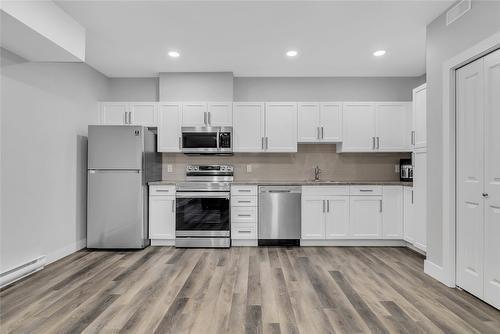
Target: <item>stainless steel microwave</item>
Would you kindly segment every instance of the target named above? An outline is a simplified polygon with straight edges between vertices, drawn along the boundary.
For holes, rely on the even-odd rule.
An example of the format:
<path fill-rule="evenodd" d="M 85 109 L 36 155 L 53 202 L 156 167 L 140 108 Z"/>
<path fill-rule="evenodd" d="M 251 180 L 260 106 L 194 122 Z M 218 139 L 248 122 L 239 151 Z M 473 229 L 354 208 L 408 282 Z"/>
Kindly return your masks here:
<path fill-rule="evenodd" d="M 186 154 L 232 154 L 233 152 L 232 127 L 182 127 L 182 152 Z"/>

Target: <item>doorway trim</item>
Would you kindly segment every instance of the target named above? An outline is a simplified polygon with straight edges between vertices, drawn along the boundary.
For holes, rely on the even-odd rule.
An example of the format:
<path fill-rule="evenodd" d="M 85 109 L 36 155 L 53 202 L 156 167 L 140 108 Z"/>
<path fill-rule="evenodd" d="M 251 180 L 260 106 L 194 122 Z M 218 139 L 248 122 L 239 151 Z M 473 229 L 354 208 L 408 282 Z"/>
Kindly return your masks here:
<path fill-rule="evenodd" d="M 443 257 L 441 266 L 428 260 L 424 261 L 424 272 L 446 285 L 452 287 L 456 287 L 456 166 L 456 119 L 455 96 L 455 73 L 456 69 L 481 57 L 500 47 L 500 31 L 444 62 L 442 67 L 443 93 L 442 108 L 443 112 L 442 119 L 443 160 L 442 179 L 442 220 L 443 224 L 442 251 Z"/>

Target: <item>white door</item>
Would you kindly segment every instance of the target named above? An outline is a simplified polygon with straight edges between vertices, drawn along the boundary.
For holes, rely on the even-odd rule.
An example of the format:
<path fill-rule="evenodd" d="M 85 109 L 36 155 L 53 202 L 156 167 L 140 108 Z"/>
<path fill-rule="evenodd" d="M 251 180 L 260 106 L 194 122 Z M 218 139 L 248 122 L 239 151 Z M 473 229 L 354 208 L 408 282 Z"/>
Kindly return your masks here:
<path fill-rule="evenodd" d="M 342 125 L 343 123 L 342 130 L 343 139 L 341 149 L 342 152 L 371 152 L 375 150 L 375 127 L 376 115 L 373 103 L 344 103 L 343 108 Z"/>
<path fill-rule="evenodd" d="M 266 103 L 265 108 L 265 138 L 265 152 L 297 152 L 297 104 L 285 102 L 286 103 Z"/>
<path fill-rule="evenodd" d="M 325 235 L 326 239 L 342 239 L 349 238 L 349 196 L 334 196 L 326 198 L 326 202 L 325 227 Z"/>
<path fill-rule="evenodd" d="M 174 233 L 175 215 L 175 197 L 165 196 L 150 196 L 149 201 L 149 239 L 175 239 Z"/>
<path fill-rule="evenodd" d="M 209 126 L 233 126 L 232 107 L 232 102 L 213 102 L 208 104 L 208 114 L 207 116 Z"/>
<path fill-rule="evenodd" d="M 192 103 L 183 103 L 182 112 L 183 113 L 182 118 L 183 122 L 183 126 L 208 126 L 207 113 L 207 103 L 202 103 L 194 102 Z"/>
<path fill-rule="evenodd" d="M 404 240 L 414 245 L 415 239 L 415 230 L 414 223 L 415 219 L 414 200 L 414 192 L 413 187 L 405 186 L 404 189 L 404 209 L 403 207 L 404 213 Z"/>
<path fill-rule="evenodd" d="M 126 102 L 102 102 L 100 105 L 100 124 L 105 125 L 119 125 L 128 124 L 128 120 L 129 104 Z"/>
<path fill-rule="evenodd" d="M 380 239 L 382 235 L 382 196 L 350 196 L 350 235 L 356 239 Z"/>
<path fill-rule="evenodd" d="M 153 126 L 157 126 L 157 102 L 135 102 L 130 104 L 130 110 L 131 114 L 130 118 L 130 124 L 134 125 Z"/>
<path fill-rule="evenodd" d="M 182 105 L 178 103 L 165 103 L 161 102 L 158 106 L 159 123 L 158 128 L 158 152 L 181 152 L 181 135 L 182 113 Z"/>
<path fill-rule="evenodd" d="M 326 201 L 321 197 L 314 197 L 302 197 L 301 222 L 301 239 L 325 239 L 325 223 Z"/>
<path fill-rule="evenodd" d="M 412 143 L 415 148 L 422 148 L 427 146 L 426 137 L 426 83 L 413 90 L 413 111 L 412 109 L 413 117 L 413 130 Z"/>
<path fill-rule="evenodd" d="M 385 152 L 398 151 L 411 151 L 410 139 L 411 127 L 411 115 L 410 104 L 407 102 L 386 102 L 382 103 L 376 103 L 376 142 L 377 150 Z"/>
<path fill-rule="evenodd" d="M 384 239 L 403 239 L 403 191 L 402 186 L 383 186 L 383 195 L 382 216 L 383 220 L 382 225 L 382 234 Z"/>
<path fill-rule="evenodd" d="M 500 309 L 500 130 L 500 49 L 484 58 L 485 94 L 485 103 L 484 107 L 485 113 L 485 176 L 484 180 L 485 184 L 484 191 L 487 197 L 485 197 L 485 237 L 484 248 L 485 252 L 484 267 L 484 300 Z"/>
<path fill-rule="evenodd" d="M 414 246 L 426 252 L 427 238 L 427 190 L 427 170 L 426 166 L 427 162 L 427 155 L 425 147 L 424 149 L 420 149 L 413 154 L 414 164 L 413 184 L 414 198 L 414 229 L 415 235 Z"/>
<path fill-rule="evenodd" d="M 298 142 L 303 143 L 314 143 L 319 141 L 320 137 L 320 127 L 319 104 L 317 103 L 298 103 Z"/>
<path fill-rule="evenodd" d="M 484 277 L 484 201 L 482 197 L 484 182 L 483 178 L 484 172 L 484 138 L 483 134 L 484 128 L 483 91 L 483 59 L 480 59 L 456 71 L 457 111 L 457 240 L 457 284 L 464 289 L 480 297 L 483 297 Z"/>
<path fill-rule="evenodd" d="M 263 103 L 233 103 L 233 136 L 234 152 L 262 152 L 264 144 L 264 115 L 265 111 Z"/>
<path fill-rule="evenodd" d="M 342 103 L 320 103 L 320 116 L 321 136 L 321 142 L 338 142 L 342 141 Z"/>

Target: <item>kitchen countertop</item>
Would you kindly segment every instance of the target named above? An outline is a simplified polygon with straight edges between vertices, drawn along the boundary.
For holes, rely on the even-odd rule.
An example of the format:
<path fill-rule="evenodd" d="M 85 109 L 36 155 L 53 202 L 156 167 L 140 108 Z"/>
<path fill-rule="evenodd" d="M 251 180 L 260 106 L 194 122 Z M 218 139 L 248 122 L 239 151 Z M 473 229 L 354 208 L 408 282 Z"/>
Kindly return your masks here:
<path fill-rule="evenodd" d="M 413 182 L 391 181 L 330 181 L 294 180 L 278 180 L 274 181 L 264 180 L 261 181 L 257 180 L 243 180 L 239 181 L 237 180 L 232 182 L 233 185 L 295 185 L 299 186 L 306 185 L 324 185 L 322 186 L 331 185 L 394 185 L 409 186 L 413 186 Z M 163 180 L 161 181 L 155 181 L 147 183 L 150 185 L 175 185 L 180 182 L 186 182 L 182 180 L 175 181 L 171 180 Z"/>

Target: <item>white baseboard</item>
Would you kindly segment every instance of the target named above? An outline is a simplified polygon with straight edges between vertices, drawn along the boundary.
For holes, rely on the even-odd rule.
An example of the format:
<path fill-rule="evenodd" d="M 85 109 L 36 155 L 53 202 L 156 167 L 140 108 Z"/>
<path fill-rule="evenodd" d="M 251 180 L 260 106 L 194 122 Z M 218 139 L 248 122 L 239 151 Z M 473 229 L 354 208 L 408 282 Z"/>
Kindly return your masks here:
<path fill-rule="evenodd" d="M 413 244 L 408 242 L 406 242 L 406 247 L 412 250 L 413 251 L 425 256 L 426 256 L 426 251 L 422 249 L 419 248 Z"/>
<path fill-rule="evenodd" d="M 43 255 L 31 261 L 25 263 L 13 268 L 9 268 L 0 274 L 0 288 L 2 288 L 12 284 L 13 283 L 38 271 L 43 269 L 46 264 L 47 264 L 46 260 L 46 256 Z"/>
<path fill-rule="evenodd" d="M 254 246 L 258 246 L 258 241 L 255 239 L 248 239 L 250 240 L 242 239 L 235 239 L 231 240 L 231 246 L 240 247 L 238 246 L 243 246 L 245 247 L 250 246 L 250 247 Z"/>
<path fill-rule="evenodd" d="M 425 273 L 435 279 L 447 286 L 450 287 L 454 288 L 456 284 L 451 284 L 448 280 L 445 273 L 444 269 L 440 266 L 433 263 L 428 260 L 424 260 L 424 273 Z"/>
<path fill-rule="evenodd" d="M 382 240 L 372 240 L 368 239 L 364 240 L 360 239 L 354 240 L 312 240 L 302 239 L 300 242 L 300 246 L 387 246 L 391 247 L 400 246 L 406 246 L 406 242 L 403 240 L 394 240 L 390 239 Z"/>
<path fill-rule="evenodd" d="M 78 251 L 86 247 L 86 238 L 79 240 L 64 247 L 48 253 L 47 258 L 47 264 L 49 264 L 69 255 Z"/>
<path fill-rule="evenodd" d="M 151 239 L 151 246 L 175 246 L 175 239 Z"/>

